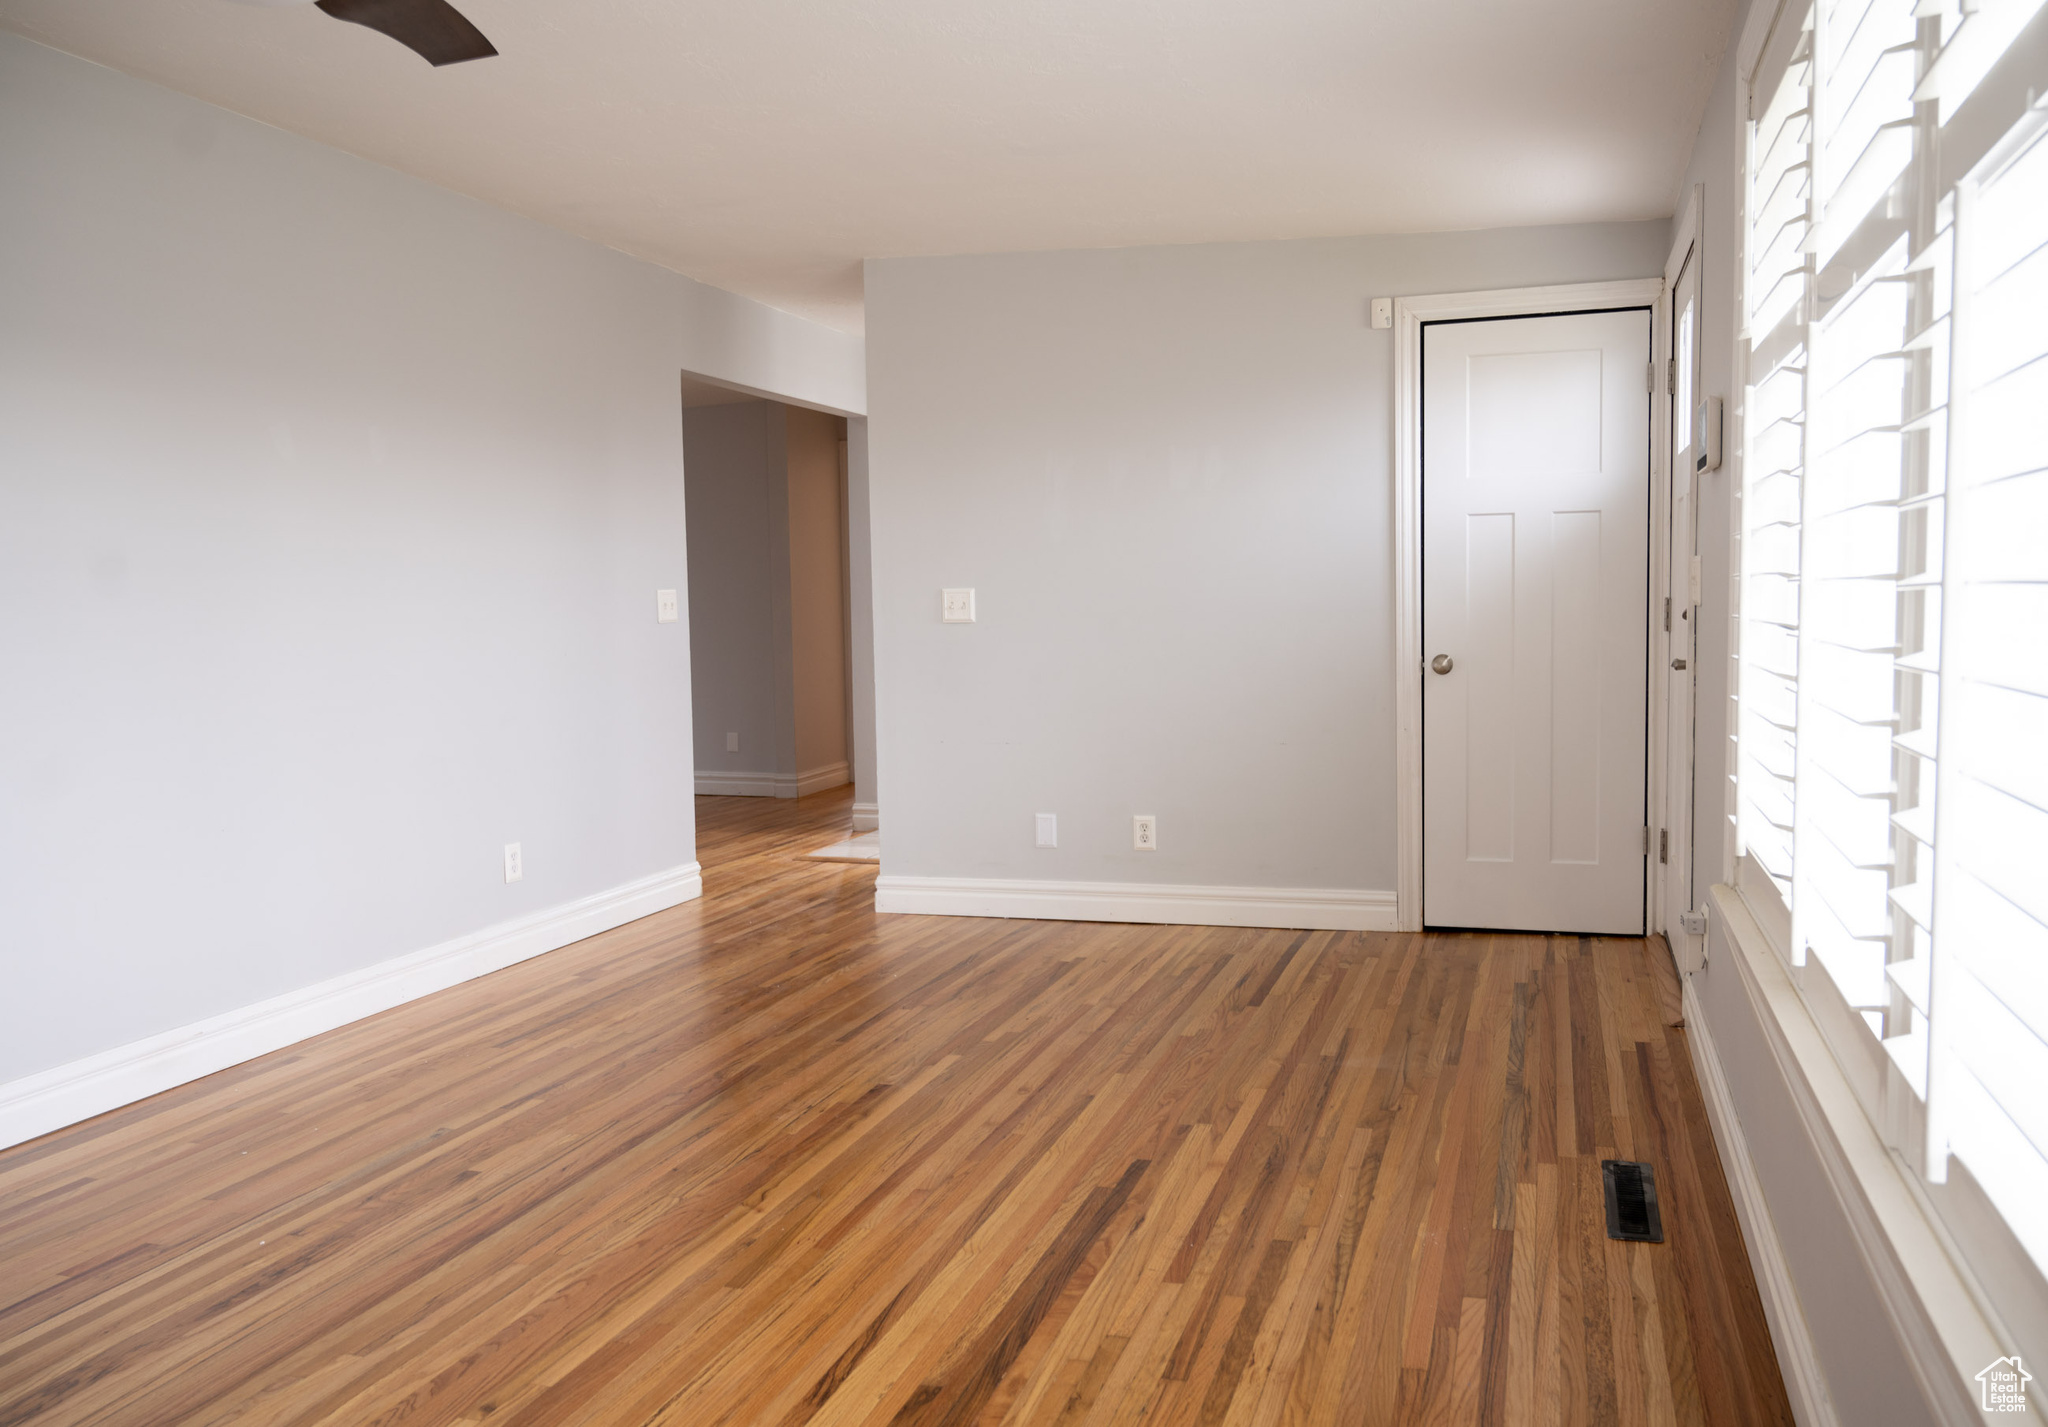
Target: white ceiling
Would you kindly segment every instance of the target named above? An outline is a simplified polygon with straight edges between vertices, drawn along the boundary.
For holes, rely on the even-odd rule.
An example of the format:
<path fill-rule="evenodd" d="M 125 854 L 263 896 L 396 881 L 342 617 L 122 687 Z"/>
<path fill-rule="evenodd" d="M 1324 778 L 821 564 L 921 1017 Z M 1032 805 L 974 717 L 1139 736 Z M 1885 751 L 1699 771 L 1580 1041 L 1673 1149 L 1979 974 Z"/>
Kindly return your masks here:
<path fill-rule="evenodd" d="M 391 40 L 306 6 L 262 7 L 217 0 L 0 0 L 0 26 L 440 183 L 792 312 L 858 331 L 863 257 L 1437 230 L 1667 216 L 1732 18 L 1735 0 L 723 0 L 456 0 L 502 55 L 437 71 Z"/>

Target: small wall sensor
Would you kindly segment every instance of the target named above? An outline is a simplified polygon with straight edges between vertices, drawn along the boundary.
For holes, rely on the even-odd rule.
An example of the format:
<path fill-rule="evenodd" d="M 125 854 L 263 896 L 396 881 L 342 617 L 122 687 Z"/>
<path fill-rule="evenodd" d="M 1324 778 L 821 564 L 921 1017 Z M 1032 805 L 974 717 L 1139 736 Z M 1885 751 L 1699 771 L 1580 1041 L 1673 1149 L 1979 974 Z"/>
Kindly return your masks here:
<path fill-rule="evenodd" d="M 1722 466 L 1723 405 L 1722 397 L 1706 395 L 1698 404 L 1695 421 L 1695 472 L 1699 473 L 1717 470 Z"/>

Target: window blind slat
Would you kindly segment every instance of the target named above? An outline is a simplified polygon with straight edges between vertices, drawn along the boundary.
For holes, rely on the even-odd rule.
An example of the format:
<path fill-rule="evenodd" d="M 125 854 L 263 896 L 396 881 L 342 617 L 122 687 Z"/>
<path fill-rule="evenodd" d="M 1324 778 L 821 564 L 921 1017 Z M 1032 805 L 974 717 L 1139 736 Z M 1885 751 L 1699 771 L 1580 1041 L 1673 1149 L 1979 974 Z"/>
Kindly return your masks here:
<path fill-rule="evenodd" d="M 2038 1032 L 1998 997 L 1965 965 L 1960 965 L 1952 986 L 1953 1002 L 1947 1009 L 1971 1030 L 1959 1043 L 1958 1053 L 1962 1062 L 2018 1128 L 2036 1155 L 2048 1154 L 2048 1097 L 2039 1092 L 2048 1082 L 2048 1047 Z"/>
<path fill-rule="evenodd" d="M 2026 1137 L 1967 1068 L 1962 1068 L 1952 1084 L 1955 1152 L 1965 1160 L 1993 1203 L 2005 1210 L 2008 1224 L 2036 1264 L 2048 1263 L 2048 1215 L 2024 1212 L 2027 1207 L 2048 1203 L 2048 1161 L 2033 1151 Z"/>
<path fill-rule="evenodd" d="M 1971 874 L 1961 873 L 1944 890 L 1943 913 L 1946 937 L 1956 958 L 1968 967 L 1973 975 L 2032 1027 L 2048 1026 L 2048 925 L 2031 916 Z"/>
<path fill-rule="evenodd" d="M 1751 94 L 1765 101 L 1765 107 L 1755 111 L 1756 118 L 1762 119 L 1769 114 L 1769 100 L 1790 90 L 1803 90 L 1803 83 L 1786 84 L 1787 75 L 1794 64 L 1804 65 L 1810 52 L 1810 26 L 1812 7 L 1809 0 L 1793 0 L 1782 7 L 1750 78 Z"/>

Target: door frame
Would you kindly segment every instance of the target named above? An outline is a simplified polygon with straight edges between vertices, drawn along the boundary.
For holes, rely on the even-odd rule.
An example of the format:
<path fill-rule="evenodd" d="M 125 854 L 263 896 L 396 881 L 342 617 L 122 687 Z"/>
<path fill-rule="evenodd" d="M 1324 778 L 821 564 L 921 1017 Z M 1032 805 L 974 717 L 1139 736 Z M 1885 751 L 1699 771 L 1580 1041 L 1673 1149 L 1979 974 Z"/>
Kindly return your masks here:
<path fill-rule="evenodd" d="M 1667 677 L 1651 679 L 1650 732 L 1653 779 L 1649 804 L 1653 827 L 1670 829 L 1671 860 L 1663 869 L 1651 862 L 1648 931 L 1665 935 L 1682 970 L 1694 969 L 1696 951 L 1703 948 L 1703 937 L 1687 935 L 1678 918 L 1693 908 L 1673 896 L 1674 882 L 1689 886 L 1694 865 L 1694 838 L 1698 809 L 1693 801 L 1686 802 L 1683 816 L 1675 816 L 1666 776 L 1674 749 L 1693 776 L 1691 793 L 1698 798 L 1696 731 L 1700 671 L 1691 669 L 1693 695 L 1688 717 L 1674 722 Z M 1673 575 L 1669 561 L 1672 534 L 1671 403 L 1668 369 L 1659 361 L 1656 373 L 1656 454 L 1661 467 L 1653 494 L 1652 608 L 1652 670 L 1668 675 L 1671 656 L 1670 633 L 1663 628 L 1656 590 L 1670 588 Z M 1684 205 L 1674 221 L 1673 245 L 1667 257 L 1657 333 L 1658 353 L 1670 355 L 1676 338 L 1676 283 L 1689 259 L 1696 268 L 1699 305 L 1695 318 L 1692 360 L 1693 394 L 1698 401 L 1703 389 L 1701 366 L 1705 296 L 1701 223 L 1705 185 L 1695 184 L 1686 192 Z M 1698 554 L 1700 495 L 1703 483 L 1695 481 L 1692 504 L 1693 541 Z M 1701 643 L 1697 625 L 1706 604 L 1703 599 L 1692 611 L 1694 660 Z"/>
<path fill-rule="evenodd" d="M 1421 345 L 1423 324 L 1433 321 L 1545 315 L 1646 306 L 1652 309 L 1651 358 L 1666 345 L 1669 318 L 1666 283 L 1662 277 L 1406 297 L 1395 299 L 1394 439 L 1395 641 L 1397 873 L 1396 916 L 1399 929 L 1418 932 L 1423 926 L 1422 606 Z M 1668 515 L 1658 491 L 1668 488 L 1667 402 L 1651 401 L 1651 569 L 1647 590 L 1657 590 L 1656 546 L 1660 529 L 1668 546 Z M 1646 770 L 1649 809 L 1662 808 L 1663 784 L 1653 756 Z M 1661 606 L 1649 623 L 1653 633 L 1650 656 L 1657 657 Z M 1657 928 L 1657 903 L 1646 900 L 1646 927 Z M 1655 747 L 1656 711 L 1652 704 L 1651 744 Z"/>

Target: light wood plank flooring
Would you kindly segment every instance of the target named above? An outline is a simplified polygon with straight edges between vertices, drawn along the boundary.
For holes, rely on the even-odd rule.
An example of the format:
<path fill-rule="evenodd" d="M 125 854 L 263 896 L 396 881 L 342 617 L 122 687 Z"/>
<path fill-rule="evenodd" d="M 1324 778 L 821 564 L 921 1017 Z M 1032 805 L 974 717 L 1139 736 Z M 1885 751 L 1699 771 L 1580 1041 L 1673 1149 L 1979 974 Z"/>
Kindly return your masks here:
<path fill-rule="evenodd" d="M 0 1154 L 0 1424 L 756 1424 L 1181 1423 L 1790 1424 L 1790 1416 L 1674 1009 L 1675 981 L 1661 943 L 1578 937 L 1360 934 L 876 917 L 870 867 L 802 859 L 846 823 L 845 793 L 803 800 L 699 799 L 706 898 Z M 1624 1245 L 1604 1238 L 1598 1160 L 1618 1155 L 1655 1162 L 1668 1242 Z"/>

